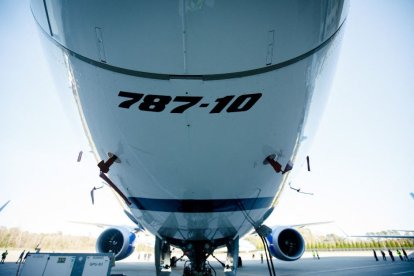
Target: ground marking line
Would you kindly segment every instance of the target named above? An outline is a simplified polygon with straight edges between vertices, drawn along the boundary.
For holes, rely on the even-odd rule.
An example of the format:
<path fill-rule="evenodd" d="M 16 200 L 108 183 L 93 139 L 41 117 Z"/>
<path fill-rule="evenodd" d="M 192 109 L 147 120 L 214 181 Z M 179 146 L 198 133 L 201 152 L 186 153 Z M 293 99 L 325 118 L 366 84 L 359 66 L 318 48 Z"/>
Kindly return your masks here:
<path fill-rule="evenodd" d="M 342 271 L 359 269 L 366 268 L 382 267 L 389 266 L 386 264 L 382 264 L 384 265 L 371 265 L 367 266 L 351 267 L 336 269 L 326 270 L 310 271 L 302 273 L 288 274 L 281 274 L 284 275 L 296 275 L 303 274 L 301 275 L 310 274 L 314 274 L 331 272 L 335 272 Z"/>

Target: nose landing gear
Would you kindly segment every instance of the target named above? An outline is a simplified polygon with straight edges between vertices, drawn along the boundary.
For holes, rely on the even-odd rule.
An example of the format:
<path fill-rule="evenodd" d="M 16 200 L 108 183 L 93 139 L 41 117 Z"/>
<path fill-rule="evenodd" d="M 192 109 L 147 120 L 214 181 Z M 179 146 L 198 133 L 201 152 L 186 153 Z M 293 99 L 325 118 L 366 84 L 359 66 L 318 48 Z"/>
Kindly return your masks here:
<path fill-rule="evenodd" d="M 184 276 L 211 276 L 216 275 L 214 268 L 211 267 L 207 259 L 214 251 L 217 247 L 225 244 L 227 247 L 227 256 L 226 261 L 223 265 L 225 276 L 234 276 L 236 275 L 239 259 L 239 237 L 225 241 L 219 244 L 212 245 L 211 241 L 192 241 L 182 242 L 179 246 L 183 251 L 184 253 L 189 259 L 188 263 L 186 262 L 183 273 Z M 170 243 L 157 237 L 155 245 L 155 261 L 157 276 L 165 276 L 170 275 L 173 264 L 171 262 L 171 256 Z"/>

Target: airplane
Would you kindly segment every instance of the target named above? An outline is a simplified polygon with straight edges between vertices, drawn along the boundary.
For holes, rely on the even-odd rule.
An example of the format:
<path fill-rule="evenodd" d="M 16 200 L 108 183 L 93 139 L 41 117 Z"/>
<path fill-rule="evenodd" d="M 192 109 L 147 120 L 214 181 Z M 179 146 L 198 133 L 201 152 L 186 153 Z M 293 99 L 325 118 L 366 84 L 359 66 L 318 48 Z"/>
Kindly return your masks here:
<path fill-rule="evenodd" d="M 369 235 L 365 236 L 352 236 L 354 237 L 358 237 L 375 238 L 382 238 L 389 239 L 387 238 L 395 239 L 393 238 L 400 239 L 414 239 L 414 236 L 406 235 L 408 236 L 400 235 Z"/>
<path fill-rule="evenodd" d="M 180 248 L 190 261 L 183 275 L 212 275 L 207 259 L 217 248 L 227 247 L 227 257 L 224 267 L 224 275 L 237 275 L 239 239 L 254 228 L 276 258 L 296 261 L 304 251 L 304 239 L 295 229 L 282 226 L 270 228 L 263 223 L 276 206 L 283 189 L 300 169 L 305 159 L 326 102 L 338 55 L 349 5 L 348 1 L 206 1 L 181 0 L 171 1 L 67 1 L 59 0 L 53 1 L 31 0 L 31 9 L 55 78 L 64 90 L 69 82 L 82 124 L 99 167 L 99 175 L 117 194 L 129 218 L 155 236 L 155 266 L 157 275 L 171 274 L 170 247 Z M 104 230 L 98 239 L 97 249 L 114 251 L 116 260 L 127 257 L 135 236 L 120 226 Z"/>
<path fill-rule="evenodd" d="M 0 212 L 9 204 L 10 200 L 9 200 L 1 207 L 0 208 Z"/>
<path fill-rule="evenodd" d="M 412 235 L 354 235 L 349 237 L 367 238 L 375 238 L 392 239 L 414 239 L 414 236 Z M 392 231 L 410 232 L 414 232 L 414 230 L 394 230 Z M 410 193 L 410 194 L 413 198 L 414 200 L 414 193 Z"/>

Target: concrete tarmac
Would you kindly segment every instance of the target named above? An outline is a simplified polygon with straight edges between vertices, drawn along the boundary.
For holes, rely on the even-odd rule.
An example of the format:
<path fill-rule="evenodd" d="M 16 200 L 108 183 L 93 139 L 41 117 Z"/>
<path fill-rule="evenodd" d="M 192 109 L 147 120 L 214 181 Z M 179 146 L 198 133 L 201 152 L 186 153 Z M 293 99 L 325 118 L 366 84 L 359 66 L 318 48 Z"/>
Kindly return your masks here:
<path fill-rule="evenodd" d="M 290 275 L 369 275 L 373 275 L 377 276 L 386 275 L 414 275 L 414 261 L 400 261 L 399 259 L 393 262 L 388 259 L 387 261 L 375 261 L 374 257 L 363 256 L 363 257 L 356 256 L 340 257 L 324 257 L 319 260 L 311 258 L 304 258 L 294 262 L 286 262 L 275 260 L 274 261 L 277 276 Z M 155 276 L 155 270 L 154 263 L 150 262 L 122 262 L 116 262 L 116 266 L 112 268 L 112 274 L 131 276 L 139 275 L 140 276 Z M 265 260 L 263 264 L 257 259 L 253 260 L 243 260 L 243 267 L 238 270 L 237 276 L 246 276 L 269 275 Z M 0 276 L 5 276 L 16 275 L 18 265 L 13 262 L 7 262 L 4 264 L 0 264 Z M 216 261 L 210 261 L 211 264 L 215 270 L 217 276 L 224 275 L 222 266 Z M 171 276 L 175 276 L 182 275 L 184 262 L 178 262 L 177 267 L 173 269 Z"/>

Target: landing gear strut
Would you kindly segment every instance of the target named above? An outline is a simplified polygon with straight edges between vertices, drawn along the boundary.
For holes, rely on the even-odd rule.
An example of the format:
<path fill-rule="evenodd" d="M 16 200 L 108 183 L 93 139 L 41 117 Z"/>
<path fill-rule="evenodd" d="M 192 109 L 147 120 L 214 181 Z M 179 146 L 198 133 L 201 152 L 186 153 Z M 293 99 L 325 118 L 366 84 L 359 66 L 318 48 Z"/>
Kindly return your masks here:
<path fill-rule="evenodd" d="M 236 275 L 238 265 L 239 257 L 239 237 L 236 237 L 236 239 L 232 240 L 228 243 L 227 244 L 227 257 L 224 269 L 224 272 L 226 276 L 232 276 Z"/>
<path fill-rule="evenodd" d="M 207 259 L 211 254 L 214 258 L 213 254 L 214 249 L 218 246 L 213 246 L 207 242 L 203 241 L 196 241 L 188 244 L 184 249 L 186 254 L 190 260 L 190 264 L 185 267 L 183 276 L 211 276 L 213 271 L 214 270 L 214 275 L 216 274 L 214 269 L 211 267 Z M 226 242 L 227 250 L 227 256 L 225 264 L 220 262 L 223 266 L 224 270 L 224 275 L 229 276 L 235 276 L 237 271 L 239 256 L 238 257 L 239 249 L 239 237 Z"/>
<path fill-rule="evenodd" d="M 155 248 L 155 263 L 157 276 L 169 276 L 171 272 L 171 256 L 170 244 L 166 241 L 156 237 Z"/>
<path fill-rule="evenodd" d="M 212 276 L 212 269 L 208 263 L 207 258 L 213 253 L 214 249 L 209 242 L 201 241 L 194 241 L 185 245 L 184 249 L 183 247 L 184 252 L 189 259 L 190 263 L 185 266 L 183 276 Z"/>
<path fill-rule="evenodd" d="M 165 276 L 170 275 L 175 260 L 171 260 L 171 253 L 170 244 L 180 248 L 183 251 L 184 255 L 188 257 L 189 261 L 185 263 L 184 267 L 183 276 L 209 276 L 216 275 L 215 269 L 211 266 L 207 260 L 210 255 L 214 257 L 213 253 L 216 248 L 221 246 L 226 245 L 227 249 L 227 257 L 225 263 L 220 262 L 224 269 L 224 276 L 235 276 L 236 274 L 239 263 L 241 264 L 239 256 L 239 237 L 212 241 L 204 240 L 187 241 L 181 240 L 174 240 L 164 239 L 157 237 L 155 244 L 155 263 L 157 276 Z"/>

